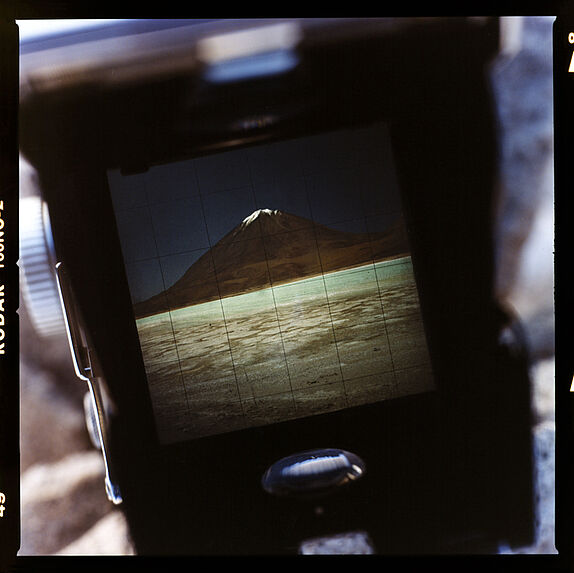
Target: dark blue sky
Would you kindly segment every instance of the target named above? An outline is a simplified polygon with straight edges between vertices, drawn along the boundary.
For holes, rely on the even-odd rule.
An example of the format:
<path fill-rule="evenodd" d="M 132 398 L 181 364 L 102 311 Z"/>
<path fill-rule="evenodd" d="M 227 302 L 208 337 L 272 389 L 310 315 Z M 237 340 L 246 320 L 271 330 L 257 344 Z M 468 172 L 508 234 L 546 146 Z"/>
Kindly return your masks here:
<path fill-rule="evenodd" d="M 360 232 L 384 230 L 400 210 L 400 200 L 387 129 L 381 125 L 371 128 L 342 131 L 258 147 L 242 149 L 151 168 L 148 172 L 124 177 L 117 171 L 109 172 L 109 183 L 133 302 L 139 302 L 171 286 L 206 251 L 257 209 L 276 209 L 304 217 L 336 229 Z"/>

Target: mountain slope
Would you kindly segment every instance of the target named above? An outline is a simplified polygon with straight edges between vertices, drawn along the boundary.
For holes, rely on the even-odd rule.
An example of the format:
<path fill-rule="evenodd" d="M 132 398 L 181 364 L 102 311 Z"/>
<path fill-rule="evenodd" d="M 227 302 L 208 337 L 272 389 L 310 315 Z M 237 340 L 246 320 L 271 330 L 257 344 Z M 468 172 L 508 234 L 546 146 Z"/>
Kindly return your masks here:
<path fill-rule="evenodd" d="M 135 305 L 134 310 L 137 318 L 234 295 L 356 266 L 405 254 L 409 251 L 405 227 L 402 219 L 398 219 L 385 233 L 353 233 L 335 230 L 315 223 L 302 217 L 278 211 L 264 209 L 256 211 L 244 220 L 194 263 L 177 282 L 163 292 Z"/>

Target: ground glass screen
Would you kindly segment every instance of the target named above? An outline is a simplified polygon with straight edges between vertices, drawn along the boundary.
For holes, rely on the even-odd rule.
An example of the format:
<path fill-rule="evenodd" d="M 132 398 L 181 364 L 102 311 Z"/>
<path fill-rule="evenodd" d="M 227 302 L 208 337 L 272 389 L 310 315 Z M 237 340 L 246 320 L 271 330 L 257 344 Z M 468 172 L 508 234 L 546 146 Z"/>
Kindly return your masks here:
<path fill-rule="evenodd" d="M 159 438 L 163 444 L 324 413 L 434 389 L 425 337 L 387 129 L 383 124 L 258 146 L 153 167 L 144 173 L 126 176 L 110 170 L 108 178 Z"/>

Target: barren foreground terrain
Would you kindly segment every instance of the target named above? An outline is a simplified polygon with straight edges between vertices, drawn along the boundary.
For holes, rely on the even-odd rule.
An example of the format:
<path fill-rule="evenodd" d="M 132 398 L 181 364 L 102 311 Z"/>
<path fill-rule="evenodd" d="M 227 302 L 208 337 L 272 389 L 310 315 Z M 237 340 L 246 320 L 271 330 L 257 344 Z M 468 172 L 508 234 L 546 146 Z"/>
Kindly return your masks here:
<path fill-rule="evenodd" d="M 161 441 L 169 442 L 316 414 L 434 389 L 410 257 L 402 257 L 196 305 L 140 319 L 137 324 Z"/>

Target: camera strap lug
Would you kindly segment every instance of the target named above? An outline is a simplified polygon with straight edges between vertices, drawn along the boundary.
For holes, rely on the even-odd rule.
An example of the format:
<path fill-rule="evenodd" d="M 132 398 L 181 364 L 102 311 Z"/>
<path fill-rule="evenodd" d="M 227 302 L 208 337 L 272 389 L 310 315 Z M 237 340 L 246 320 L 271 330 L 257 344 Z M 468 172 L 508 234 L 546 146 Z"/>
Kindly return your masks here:
<path fill-rule="evenodd" d="M 89 343 L 71 287 L 69 280 L 61 262 L 56 264 L 56 275 L 60 296 L 72 358 L 77 376 L 88 384 L 93 416 L 92 420 L 102 454 L 105 468 L 105 483 L 107 495 L 110 501 L 116 505 L 123 502 L 121 493 L 113 474 L 110 453 L 107 416 L 101 380 L 97 375 L 95 371 Z"/>

